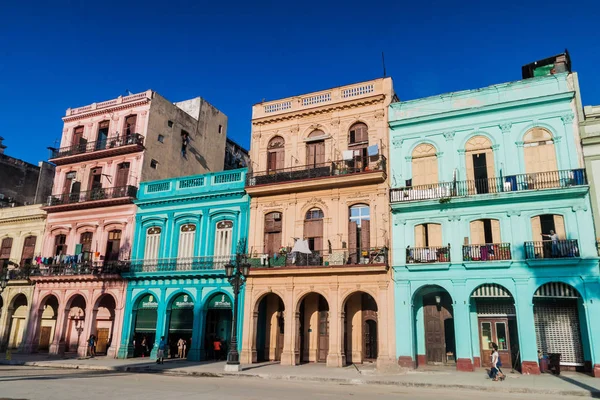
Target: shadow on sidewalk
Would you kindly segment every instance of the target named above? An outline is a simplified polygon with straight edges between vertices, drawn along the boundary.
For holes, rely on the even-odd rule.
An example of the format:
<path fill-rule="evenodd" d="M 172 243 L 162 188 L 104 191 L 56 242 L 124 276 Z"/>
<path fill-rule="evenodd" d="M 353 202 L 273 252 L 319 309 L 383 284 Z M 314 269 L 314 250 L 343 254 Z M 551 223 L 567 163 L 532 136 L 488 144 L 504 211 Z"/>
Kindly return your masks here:
<path fill-rule="evenodd" d="M 599 393 L 597 388 L 588 385 L 582 382 L 572 378 L 562 375 L 555 376 L 555 377 L 590 392 L 590 397 L 595 398 L 600 398 L 600 393 Z"/>

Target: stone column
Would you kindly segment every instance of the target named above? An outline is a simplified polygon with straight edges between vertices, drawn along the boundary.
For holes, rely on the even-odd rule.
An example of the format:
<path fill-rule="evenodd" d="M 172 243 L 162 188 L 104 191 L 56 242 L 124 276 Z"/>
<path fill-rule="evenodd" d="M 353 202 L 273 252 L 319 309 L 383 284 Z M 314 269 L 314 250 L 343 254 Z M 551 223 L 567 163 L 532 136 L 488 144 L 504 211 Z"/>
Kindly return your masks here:
<path fill-rule="evenodd" d="M 521 174 L 525 173 L 525 169 L 524 148 L 524 142 L 522 141 L 516 141 L 515 144 L 517 148 L 518 170 L 519 171 L 514 171 L 514 174 Z M 513 174 L 512 172 L 511 175 Z"/>
<path fill-rule="evenodd" d="M 117 299 L 114 312 L 114 317 L 112 327 L 110 334 L 110 345 L 107 351 L 107 358 L 117 358 L 122 335 L 125 335 L 124 328 L 123 329 L 124 315 L 123 296 L 122 292 L 125 287 L 121 287 L 119 290 L 121 299 Z"/>
<path fill-rule="evenodd" d="M 343 344 L 341 333 L 342 331 L 341 320 L 340 316 L 343 312 L 340 307 L 342 306 L 339 296 L 338 286 L 336 282 L 330 286 L 329 297 L 330 302 L 329 307 L 330 312 L 329 313 L 329 349 L 327 357 L 327 366 L 334 367 L 342 367 L 342 351 L 341 347 Z M 317 325 L 317 331 L 319 328 Z"/>
<path fill-rule="evenodd" d="M 388 290 L 389 284 L 388 279 L 390 278 L 386 275 L 384 280 L 379 282 L 378 286 L 378 297 L 377 301 L 378 307 L 377 319 L 378 347 L 377 351 L 378 353 L 377 364 L 378 368 L 382 368 L 384 365 L 388 365 L 395 362 L 391 354 L 395 349 L 390 349 L 389 344 L 394 342 L 389 336 L 389 330 L 388 322 L 390 319 L 388 313 L 393 312 L 394 308 L 388 308 L 390 294 Z"/>
<path fill-rule="evenodd" d="M 600 284 L 597 280 L 597 277 L 590 277 L 584 280 L 585 286 L 585 290 L 583 302 L 584 316 L 579 315 L 581 319 L 585 319 L 585 324 L 587 328 L 587 332 L 582 332 L 582 340 L 587 336 L 588 340 L 591 366 L 593 376 L 600 379 L 600 341 L 597 332 L 600 332 L 600 304 L 597 297 L 600 292 Z"/>
<path fill-rule="evenodd" d="M 133 287 L 128 284 L 124 305 L 120 314 L 122 318 L 121 335 L 118 351 L 116 355 L 117 358 L 128 358 L 134 351 L 132 335 L 135 321 L 135 317 L 133 309 Z M 117 313 L 115 313 L 115 318 L 117 318 Z"/>
<path fill-rule="evenodd" d="M 93 334 L 97 337 L 97 333 L 94 327 L 97 315 L 98 309 L 94 307 L 94 304 L 87 304 L 85 312 L 84 328 L 81 335 L 78 336 L 78 340 L 79 339 L 77 352 L 80 357 L 87 357 L 88 338 Z"/>
<path fill-rule="evenodd" d="M 156 331 L 155 337 L 154 344 L 152 348 L 150 358 L 156 358 L 157 356 L 158 347 L 160 340 L 161 336 L 165 336 L 165 330 L 167 309 L 166 298 L 166 288 L 161 286 L 160 291 L 160 295 L 158 307 L 157 312 Z"/>
<path fill-rule="evenodd" d="M 523 374 L 528 374 L 539 375 L 540 372 L 537 355 L 537 344 L 534 320 L 533 303 L 532 293 L 528 278 L 522 279 L 515 279 L 516 288 L 515 303 L 517 318 L 517 324 L 522 371 Z"/>
<path fill-rule="evenodd" d="M 193 313 L 194 317 L 193 324 L 193 334 L 191 344 L 188 350 L 187 359 L 193 361 L 199 361 L 203 359 L 204 327 L 205 320 L 202 307 L 203 306 L 202 297 L 202 288 L 196 288 L 196 299 L 194 304 Z"/>
<path fill-rule="evenodd" d="M 397 348 L 396 353 L 400 367 L 411 368 L 416 368 L 416 353 L 414 343 L 414 326 L 415 322 L 413 306 L 411 299 L 410 285 L 409 281 L 395 281 L 395 293 L 396 303 L 394 308 L 395 316 L 394 320 L 395 324 L 396 340 Z"/>
<path fill-rule="evenodd" d="M 465 281 L 463 280 L 452 281 L 455 289 L 453 296 L 454 304 L 454 322 L 455 336 L 456 358 L 456 366 L 457 370 L 470 372 L 474 371 L 472 354 L 471 331 L 470 325 L 471 321 L 470 310 L 470 305 L 468 301 L 468 294 L 466 294 Z"/>
<path fill-rule="evenodd" d="M 256 340 L 256 336 L 258 316 L 258 312 L 254 310 L 254 301 L 255 303 L 253 288 L 253 281 L 251 277 L 249 277 L 246 286 L 246 298 L 244 302 L 245 314 L 248 318 L 244 318 L 242 322 L 243 326 L 243 335 L 241 339 L 242 347 L 240 355 L 240 362 L 243 364 L 250 364 L 257 361 Z"/>
<path fill-rule="evenodd" d="M 49 354 L 63 354 L 65 350 L 65 341 L 64 336 L 68 319 L 67 315 L 70 310 L 66 308 L 64 303 L 59 301 L 57 316 L 57 320 L 56 320 L 53 340 L 49 348 Z"/>
<path fill-rule="evenodd" d="M 27 324 L 31 326 L 26 329 L 26 335 L 23 341 L 22 349 L 24 353 L 31 353 L 37 350 L 37 344 L 39 344 L 39 334 L 41 322 L 40 303 L 39 305 L 40 297 L 40 290 L 34 290 L 32 296 L 30 309 L 30 313 Z"/>
<path fill-rule="evenodd" d="M 286 284 L 283 302 L 285 307 L 284 316 L 285 325 L 284 338 L 284 344 L 281 356 L 281 365 L 296 365 L 296 354 L 299 354 L 295 344 L 298 336 L 299 322 L 299 313 L 296 312 L 293 293 L 293 282 L 288 284 Z"/>

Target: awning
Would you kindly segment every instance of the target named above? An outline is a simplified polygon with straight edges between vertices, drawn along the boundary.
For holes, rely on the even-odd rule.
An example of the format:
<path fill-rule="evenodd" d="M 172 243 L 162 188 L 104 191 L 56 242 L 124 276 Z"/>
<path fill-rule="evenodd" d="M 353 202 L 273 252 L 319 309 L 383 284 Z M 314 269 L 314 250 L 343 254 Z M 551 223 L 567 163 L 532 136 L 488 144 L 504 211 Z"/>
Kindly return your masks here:
<path fill-rule="evenodd" d="M 477 288 L 473 293 L 471 297 L 476 298 L 512 298 L 510 292 L 502 286 L 497 284 L 486 284 Z"/>
<path fill-rule="evenodd" d="M 559 282 L 551 282 L 545 284 L 538 288 L 534 295 L 534 298 L 572 298 L 576 299 L 580 297 L 580 294 L 571 286 L 567 284 Z"/>

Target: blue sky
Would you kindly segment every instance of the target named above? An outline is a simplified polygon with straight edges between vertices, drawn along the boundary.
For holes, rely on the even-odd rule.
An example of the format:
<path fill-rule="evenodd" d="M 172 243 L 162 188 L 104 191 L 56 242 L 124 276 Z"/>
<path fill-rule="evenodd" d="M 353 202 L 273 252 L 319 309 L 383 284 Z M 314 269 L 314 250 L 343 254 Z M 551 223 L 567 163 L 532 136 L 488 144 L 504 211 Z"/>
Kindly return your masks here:
<path fill-rule="evenodd" d="M 520 79 L 520 66 L 570 49 L 574 69 L 579 73 L 584 104 L 600 104 L 600 81 L 597 74 L 600 61 L 600 6 L 597 1 L 561 2 L 553 0 L 504 1 L 493 7 L 489 1 L 418 1 L 414 2 L 312 1 L 293 2 L 176 0 L 162 1 L 47 1 L 29 1 L 0 3 L 0 107 L 3 125 L 0 133 L 8 147 L 7 154 L 35 163 L 48 157 L 47 146 L 54 146 L 62 131 L 62 118 L 66 109 L 114 98 L 128 90 L 136 92 L 152 89 L 174 102 L 201 95 L 229 117 L 228 135 L 244 146 L 249 147 L 251 105 L 264 99 L 270 100 L 370 79 L 382 76 L 381 54 L 384 50 L 388 75 L 393 77 L 396 94 L 404 100 Z"/>

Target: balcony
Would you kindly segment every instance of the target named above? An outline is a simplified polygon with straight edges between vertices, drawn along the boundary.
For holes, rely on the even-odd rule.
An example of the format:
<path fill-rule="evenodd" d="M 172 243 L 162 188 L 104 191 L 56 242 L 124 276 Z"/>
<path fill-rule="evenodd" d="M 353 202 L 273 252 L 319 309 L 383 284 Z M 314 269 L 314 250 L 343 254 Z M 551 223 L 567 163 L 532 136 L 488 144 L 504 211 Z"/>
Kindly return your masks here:
<path fill-rule="evenodd" d="M 224 269 L 225 265 L 234 261 L 235 255 L 229 256 L 211 256 L 184 258 L 169 258 L 149 260 L 131 260 L 123 274 L 130 276 L 153 276 L 176 275 L 189 275 L 190 273 L 213 272 L 221 271 L 218 274 L 224 274 Z"/>
<path fill-rule="evenodd" d="M 263 254 L 262 256 L 248 259 L 251 266 L 255 268 L 308 268 L 358 266 L 388 266 L 388 252 L 387 248 L 373 248 L 359 252 L 355 251 L 351 252 L 347 247 L 346 249 L 313 251 L 309 254 L 294 252 L 289 252 L 280 254 L 276 257 Z"/>
<path fill-rule="evenodd" d="M 390 189 L 390 203 L 432 200 L 440 200 L 461 197 L 475 196 L 485 194 L 494 194 L 537 190 L 566 188 L 587 185 L 585 169 L 575 169 L 573 170 L 566 170 L 514 175 L 484 179 L 447 182 L 442 182 L 435 184 L 422 185 Z"/>
<path fill-rule="evenodd" d="M 48 212 L 52 212 L 108 206 L 131 203 L 136 196 L 137 192 L 137 188 L 133 186 L 121 186 L 123 187 L 102 188 L 98 188 L 83 192 L 75 193 L 60 194 L 49 196 L 47 204 L 42 208 Z"/>
<path fill-rule="evenodd" d="M 449 243 L 447 246 L 412 247 L 408 246 L 406 249 L 406 264 L 420 264 L 443 263 L 451 263 L 450 249 L 451 247 Z"/>
<path fill-rule="evenodd" d="M 246 191 L 253 196 L 296 192 L 306 190 L 328 189 L 334 187 L 356 186 L 356 185 L 380 183 L 386 180 L 386 158 L 382 155 L 363 157 L 336 161 L 320 164 L 313 164 L 267 171 L 248 173 L 246 181 Z"/>
<path fill-rule="evenodd" d="M 139 134 L 133 134 L 129 135 L 117 136 L 99 141 L 91 142 L 84 142 L 71 146 L 57 149 L 49 148 L 52 153 L 49 160 L 57 165 L 62 165 L 80 162 L 95 159 L 137 152 L 144 149 L 144 137 Z"/>
<path fill-rule="evenodd" d="M 503 261 L 512 260 L 510 243 L 490 243 L 492 244 L 474 245 L 463 245 L 463 261 L 471 262 L 488 261 Z"/>
<path fill-rule="evenodd" d="M 524 246 L 525 248 L 525 256 L 526 260 L 571 259 L 580 257 L 578 243 L 578 239 L 568 239 L 570 240 L 547 241 L 525 242 Z"/>
<path fill-rule="evenodd" d="M 126 262 L 120 261 L 102 261 L 98 262 L 65 263 L 44 265 L 29 266 L 24 269 L 28 271 L 29 277 L 63 277 L 85 275 L 109 275 L 120 274 L 126 266 Z"/>

